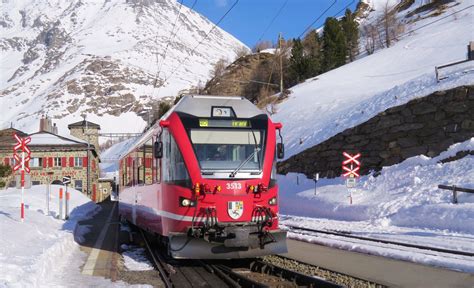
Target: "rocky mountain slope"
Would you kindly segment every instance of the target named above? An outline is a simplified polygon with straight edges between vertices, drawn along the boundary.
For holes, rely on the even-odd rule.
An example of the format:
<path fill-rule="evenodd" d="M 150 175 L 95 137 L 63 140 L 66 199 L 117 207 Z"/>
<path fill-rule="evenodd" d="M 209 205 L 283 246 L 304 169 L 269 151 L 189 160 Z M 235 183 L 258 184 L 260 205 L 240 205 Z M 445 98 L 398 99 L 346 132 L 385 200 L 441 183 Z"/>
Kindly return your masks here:
<path fill-rule="evenodd" d="M 0 53 L 0 99 L 3 112 L 0 118 L 0 127 L 4 128 L 12 122 L 16 128 L 34 132 L 38 120 L 44 113 L 57 119 L 68 118 L 79 118 L 81 114 L 96 115 L 96 121 L 106 114 L 109 120 L 124 113 L 140 111 L 151 102 L 166 96 L 175 96 L 179 91 L 206 81 L 213 64 L 220 58 L 234 59 L 238 50 L 244 47 L 242 43 L 218 27 L 205 39 L 207 33 L 213 28 L 213 24 L 201 15 L 173 0 L 105 0 L 101 1 L 87 0 L 61 1 L 57 0 L 23 1 L 4 0 L 2 4 L 2 13 L 0 17 Z M 136 120 L 132 126 L 142 126 L 142 121 Z M 143 127 L 125 127 L 136 132 Z M 64 124 L 59 120 L 60 129 Z M 205 38 L 201 45 L 196 45 Z"/>

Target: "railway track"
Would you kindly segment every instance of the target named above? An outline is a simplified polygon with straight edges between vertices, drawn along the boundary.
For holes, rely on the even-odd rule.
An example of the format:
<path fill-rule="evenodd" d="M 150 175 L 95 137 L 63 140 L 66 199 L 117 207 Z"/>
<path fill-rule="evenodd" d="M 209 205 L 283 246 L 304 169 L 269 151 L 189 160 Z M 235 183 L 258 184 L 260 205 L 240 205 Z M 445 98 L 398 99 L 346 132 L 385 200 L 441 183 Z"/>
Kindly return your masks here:
<path fill-rule="evenodd" d="M 146 233 L 140 230 L 146 248 L 154 265 L 159 272 L 165 287 L 231 287 L 235 288 L 240 287 L 324 287 L 333 288 L 342 286 L 317 277 L 310 276 L 273 265 L 260 259 L 226 260 L 180 260 L 170 259 L 163 255 L 160 250 L 153 245 Z"/>
<path fill-rule="evenodd" d="M 436 247 L 427 246 L 388 240 L 380 239 L 354 235 L 350 234 L 350 232 L 343 232 L 333 231 L 314 229 L 297 226 L 287 225 L 290 230 L 294 232 L 301 231 L 313 233 L 317 233 L 321 234 L 338 236 L 348 238 L 361 240 L 371 242 L 376 242 L 378 243 L 396 245 L 411 248 L 415 248 L 423 250 L 439 252 L 454 255 L 466 256 L 473 257 L 474 253 L 466 251 L 461 251 Z"/>

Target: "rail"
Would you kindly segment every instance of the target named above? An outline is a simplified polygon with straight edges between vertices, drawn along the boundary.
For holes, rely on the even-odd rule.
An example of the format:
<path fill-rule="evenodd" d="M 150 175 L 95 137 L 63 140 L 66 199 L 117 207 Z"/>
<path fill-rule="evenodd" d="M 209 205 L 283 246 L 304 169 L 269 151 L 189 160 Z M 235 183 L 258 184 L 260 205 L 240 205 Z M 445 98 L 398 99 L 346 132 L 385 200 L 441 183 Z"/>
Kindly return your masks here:
<path fill-rule="evenodd" d="M 396 245 L 406 247 L 439 252 L 456 255 L 467 256 L 473 257 L 474 253 L 466 251 L 453 250 L 444 248 L 427 246 L 407 243 L 397 241 L 385 240 L 377 238 L 373 238 L 361 236 L 351 235 L 350 232 L 343 232 L 345 233 L 340 232 L 323 230 L 313 229 L 302 227 L 289 225 L 288 228 L 292 230 L 299 230 L 303 231 L 310 232 L 325 234 L 339 236 L 349 238 L 386 244 Z"/>
<path fill-rule="evenodd" d="M 437 188 L 447 190 L 452 190 L 453 192 L 453 196 L 452 200 L 453 204 L 457 204 L 458 202 L 457 193 L 460 192 L 470 193 L 474 193 L 474 189 L 464 188 L 455 186 L 454 184 L 453 186 L 441 185 L 441 184 L 437 186 L 439 187 Z"/>

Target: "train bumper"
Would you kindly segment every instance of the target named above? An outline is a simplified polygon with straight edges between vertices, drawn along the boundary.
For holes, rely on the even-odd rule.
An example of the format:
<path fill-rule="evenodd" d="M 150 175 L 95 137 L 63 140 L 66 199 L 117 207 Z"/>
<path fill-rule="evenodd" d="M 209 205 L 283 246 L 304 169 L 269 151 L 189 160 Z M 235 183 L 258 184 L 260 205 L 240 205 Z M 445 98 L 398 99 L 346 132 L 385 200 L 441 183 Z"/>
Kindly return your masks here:
<path fill-rule="evenodd" d="M 219 259 L 242 258 L 250 258 L 267 255 L 287 253 L 286 236 L 286 231 L 278 230 L 274 232 L 269 232 L 275 241 L 267 244 L 262 248 L 227 247 L 224 243 L 219 243 L 209 242 L 201 238 L 196 238 L 190 237 L 186 234 L 177 233 L 169 235 L 169 250 L 172 257 L 178 259 Z"/>

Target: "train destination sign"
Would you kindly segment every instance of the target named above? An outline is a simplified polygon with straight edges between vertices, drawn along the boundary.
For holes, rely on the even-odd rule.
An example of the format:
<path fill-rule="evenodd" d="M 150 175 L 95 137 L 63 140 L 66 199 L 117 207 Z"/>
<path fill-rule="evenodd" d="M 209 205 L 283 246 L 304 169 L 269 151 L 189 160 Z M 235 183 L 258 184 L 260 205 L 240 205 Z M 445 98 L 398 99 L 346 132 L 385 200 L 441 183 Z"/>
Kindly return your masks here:
<path fill-rule="evenodd" d="M 228 128 L 246 128 L 250 127 L 250 122 L 247 120 L 226 120 L 206 119 L 199 119 L 199 127 L 207 127 Z"/>

